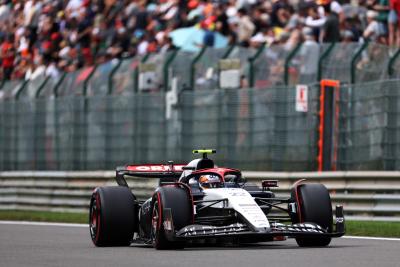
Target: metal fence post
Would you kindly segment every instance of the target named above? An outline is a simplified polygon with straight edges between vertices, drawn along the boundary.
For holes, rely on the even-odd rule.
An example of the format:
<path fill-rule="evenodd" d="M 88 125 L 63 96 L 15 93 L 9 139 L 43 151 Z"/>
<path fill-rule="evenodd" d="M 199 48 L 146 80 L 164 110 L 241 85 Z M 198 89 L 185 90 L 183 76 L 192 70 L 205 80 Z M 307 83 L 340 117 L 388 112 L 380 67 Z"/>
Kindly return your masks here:
<path fill-rule="evenodd" d="M 83 83 L 83 96 L 85 97 L 87 96 L 88 84 L 90 80 L 94 74 L 98 66 L 98 64 L 94 65 L 92 70 Z"/>
<path fill-rule="evenodd" d="M 388 75 L 390 79 L 393 76 L 394 72 L 394 65 L 396 61 L 400 55 L 400 47 L 390 59 L 388 63 Z"/>
<path fill-rule="evenodd" d="M 40 95 L 42 91 L 45 87 L 46 83 L 49 81 L 50 77 L 51 76 L 47 76 L 44 81 L 40 84 L 35 94 L 35 98 L 39 98 Z"/>
<path fill-rule="evenodd" d="M 236 46 L 234 43 L 233 45 L 232 45 L 228 48 L 220 59 L 220 60 L 223 59 L 227 59 L 233 50 Z M 221 72 L 220 68 L 220 64 L 218 64 L 218 73 L 217 88 L 220 88 L 220 72 Z"/>
<path fill-rule="evenodd" d="M 286 58 L 285 60 L 284 67 L 284 81 L 285 85 L 288 85 L 289 83 L 289 69 L 291 60 L 293 59 L 301 47 L 302 46 L 302 42 L 299 42 L 296 46 L 289 54 Z"/>
<path fill-rule="evenodd" d="M 26 87 L 26 86 L 29 82 L 29 80 L 25 80 L 22 84 L 17 90 L 16 94 L 15 95 L 15 100 L 18 100 L 21 94 Z"/>
<path fill-rule="evenodd" d="M 249 72 L 248 77 L 249 75 L 249 88 L 254 87 L 255 82 L 254 73 L 254 62 L 261 54 L 264 50 L 266 46 L 265 43 L 262 43 L 261 45 L 253 56 L 248 58 L 249 68 Z"/>
<path fill-rule="evenodd" d="M 138 150 L 139 145 L 141 141 L 137 137 L 140 131 L 138 124 L 139 118 L 139 94 L 137 94 L 139 91 L 139 71 L 140 65 L 141 63 L 145 63 L 149 57 L 150 57 L 151 53 L 147 53 L 140 61 L 139 65 L 135 67 L 134 74 L 133 72 L 134 78 L 134 87 L 133 102 L 132 106 L 133 106 L 132 110 L 133 114 L 132 113 L 133 128 L 132 143 L 134 147 L 133 147 L 132 151 L 133 159 L 134 161 L 138 161 L 138 155 L 141 155 L 141 151 Z"/>
<path fill-rule="evenodd" d="M 108 88 L 106 98 L 106 122 L 105 131 L 105 146 L 104 150 L 105 150 L 104 164 L 103 168 L 105 169 L 109 168 L 108 163 L 108 158 L 107 158 L 109 154 L 108 152 L 110 149 L 110 137 L 109 135 L 111 127 L 107 124 L 110 123 L 112 119 L 112 105 L 110 105 L 110 101 L 112 101 L 112 97 L 111 96 L 113 92 L 113 79 L 115 74 L 125 59 L 121 58 L 111 71 L 108 78 Z"/>
<path fill-rule="evenodd" d="M 207 46 L 204 46 L 192 61 L 191 63 L 190 70 L 190 89 L 193 90 L 195 89 L 195 75 L 196 71 L 195 66 L 196 64 L 201 58 L 205 52 L 207 48 Z"/>
<path fill-rule="evenodd" d="M 221 59 L 225 59 L 228 58 L 231 53 L 236 46 L 237 45 L 233 44 L 231 45 L 230 45 L 221 58 Z"/>
<path fill-rule="evenodd" d="M 64 80 L 68 73 L 66 72 L 65 71 L 55 85 L 53 89 L 53 94 L 56 99 L 58 96 L 58 90 L 60 86 Z"/>
<path fill-rule="evenodd" d="M 16 94 L 15 95 L 15 102 L 13 108 L 14 109 L 13 112 L 15 115 L 15 119 L 14 123 L 15 127 L 14 128 L 15 132 L 13 140 L 14 155 L 13 164 L 13 170 L 17 170 L 18 168 L 18 135 L 19 137 L 18 131 L 19 133 L 18 124 L 19 120 L 18 107 L 17 103 L 21 94 L 26 87 L 26 86 L 29 82 L 29 80 L 25 80 L 22 84 L 17 90 Z"/>
<path fill-rule="evenodd" d="M 59 120 L 59 114 L 58 110 L 57 99 L 59 95 L 58 90 L 65 78 L 68 74 L 67 72 L 64 72 L 53 88 L 54 101 L 55 101 L 54 115 L 55 139 L 55 148 L 56 168 L 59 170 L 61 168 L 60 159 L 60 148 L 59 123 L 58 118 Z"/>
<path fill-rule="evenodd" d="M 45 145 L 39 145 L 39 140 L 43 140 L 39 136 L 39 131 L 45 132 L 45 128 L 40 126 L 39 121 L 41 112 L 38 110 L 43 106 L 38 103 L 42 90 L 46 87 L 45 86 L 46 84 L 50 78 L 50 76 L 47 76 L 43 82 L 41 83 L 39 87 L 35 93 L 35 103 L 34 108 L 35 106 L 34 119 L 34 138 L 33 142 L 34 164 L 36 170 L 41 169 L 45 169 L 44 166 L 40 166 L 39 161 L 39 153 L 38 151 L 39 147 L 43 147 Z"/>
<path fill-rule="evenodd" d="M 334 42 L 332 42 L 329 46 L 321 55 L 318 61 L 317 79 L 317 81 L 320 81 L 322 78 L 322 69 L 323 65 L 322 65 L 324 60 L 329 56 L 333 49 L 336 43 Z"/>
<path fill-rule="evenodd" d="M 169 87 L 169 77 L 168 73 L 169 67 L 172 63 L 176 57 L 179 51 L 179 49 L 175 49 L 169 56 L 165 62 L 163 66 L 163 75 L 164 91 L 167 92 Z"/>
<path fill-rule="evenodd" d="M 82 130 L 83 135 L 80 139 L 79 146 L 80 147 L 82 152 L 79 158 L 80 162 L 79 165 L 83 167 L 79 168 L 83 170 L 87 169 L 87 165 L 88 145 L 88 125 L 89 107 L 89 103 L 87 95 L 88 91 L 88 84 L 90 80 L 94 74 L 99 64 L 95 64 L 97 65 L 94 65 L 92 70 L 86 79 L 83 84 L 83 115 L 82 113 L 83 122 L 82 124 L 84 128 L 84 130 Z"/>
<path fill-rule="evenodd" d="M 140 61 L 139 65 L 135 68 L 133 75 L 134 75 L 134 86 L 133 90 L 135 94 L 136 93 L 139 91 L 138 85 L 139 87 L 139 68 L 141 63 L 145 63 L 149 57 L 151 53 L 147 53 Z"/>
<path fill-rule="evenodd" d="M 121 65 L 124 59 L 119 59 L 118 63 L 114 67 L 111 71 L 108 78 L 108 86 L 107 95 L 111 95 L 113 90 L 113 79 L 115 74 Z"/>
<path fill-rule="evenodd" d="M 358 59 L 361 55 L 362 52 L 367 48 L 369 43 L 366 40 L 366 42 L 362 44 L 362 46 L 358 49 L 354 55 L 351 60 L 351 84 L 354 84 L 356 81 L 356 64 Z"/>
<path fill-rule="evenodd" d="M 218 94 L 218 115 L 219 113 L 218 120 L 218 127 L 217 142 L 218 144 L 222 144 L 222 140 L 224 139 L 223 131 L 224 127 L 224 116 L 223 109 L 224 111 L 223 105 L 225 101 L 226 96 L 225 95 L 225 91 L 219 89 Z M 232 44 L 225 52 L 221 59 L 227 59 L 236 46 L 235 44 Z M 218 83 L 217 88 L 221 88 L 220 85 L 220 72 L 221 74 L 220 64 L 218 64 Z M 223 152 L 225 151 L 220 151 Z"/>

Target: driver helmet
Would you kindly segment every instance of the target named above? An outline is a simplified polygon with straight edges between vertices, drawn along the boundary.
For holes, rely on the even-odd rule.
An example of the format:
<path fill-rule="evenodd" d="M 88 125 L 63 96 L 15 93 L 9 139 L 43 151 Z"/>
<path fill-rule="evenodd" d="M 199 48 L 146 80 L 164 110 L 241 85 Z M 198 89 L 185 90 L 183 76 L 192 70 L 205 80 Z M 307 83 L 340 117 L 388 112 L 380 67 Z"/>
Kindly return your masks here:
<path fill-rule="evenodd" d="M 204 188 L 206 189 L 211 188 L 218 188 L 223 187 L 223 182 L 221 182 L 221 179 L 216 175 L 211 174 L 208 174 L 200 176 L 199 181 L 200 185 Z"/>

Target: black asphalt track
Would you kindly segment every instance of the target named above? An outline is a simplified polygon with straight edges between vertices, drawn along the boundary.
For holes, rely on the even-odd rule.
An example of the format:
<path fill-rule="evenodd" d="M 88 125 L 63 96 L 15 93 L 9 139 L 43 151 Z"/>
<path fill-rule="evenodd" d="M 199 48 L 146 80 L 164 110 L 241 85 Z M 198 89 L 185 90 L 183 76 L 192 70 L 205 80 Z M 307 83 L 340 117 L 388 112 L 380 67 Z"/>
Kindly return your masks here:
<path fill-rule="evenodd" d="M 22 266 L 26 267 L 37 266 L 44 267 L 69 266 L 88 266 L 105 267 L 130 266 L 135 267 L 139 266 L 206 267 L 231 267 L 238 266 L 242 267 L 259 266 L 322 266 L 326 267 L 333 266 L 369 267 L 400 266 L 400 241 L 351 239 L 346 238 L 334 239 L 328 248 L 299 248 L 293 240 L 257 244 L 238 247 L 198 247 L 175 251 L 157 251 L 150 247 L 143 245 L 134 245 L 130 247 L 100 248 L 94 247 L 90 240 L 88 228 L 82 227 L 23 225 L 0 224 L 0 267 L 11 267 Z"/>

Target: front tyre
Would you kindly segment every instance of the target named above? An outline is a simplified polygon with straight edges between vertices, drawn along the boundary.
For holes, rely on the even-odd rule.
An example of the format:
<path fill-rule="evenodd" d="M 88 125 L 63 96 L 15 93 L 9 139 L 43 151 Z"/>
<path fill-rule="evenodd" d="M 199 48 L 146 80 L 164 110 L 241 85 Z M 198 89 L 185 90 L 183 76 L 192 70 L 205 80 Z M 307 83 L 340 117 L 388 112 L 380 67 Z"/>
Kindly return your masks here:
<path fill-rule="evenodd" d="M 129 246 L 133 236 L 135 227 L 137 223 L 137 207 L 135 203 L 135 198 L 131 191 L 126 187 L 117 186 L 113 187 L 102 187 L 96 188 L 92 195 L 90 203 L 89 222 L 90 235 L 95 246 Z"/>
<path fill-rule="evenodd" d="M 152 209 L 151 232 L 151 237 L 154 248 L 159 249 L 178 249 L 184 247 L 184 243 L 173 240 L 168 240 L 164 226 L 164 209 L 170 209 L 171 211 L 172 219 L 175 230 L 179 230 L 185 226 L 191 224 L 192 220 L 192 209 L 189 196 L 185 189 L 177 187 L 161 187 L 154 195 L 152 201 Z"/>
<path fill-rule="evenodd" d="M 316 223 L 329 233 L 332 233 L 332 224 L 333 224 L 331 200 L 327 188 L 321 184 L 313 183 L 315 184 L 302 184 L 292 190 L 292 197 L 296 199 L 296 203 L 299 208 L 299 214 L 294 223 L 302 222 L 309 222 Z M 331 241 L 331 237 L 324 237 L 317 236 L 313 237 L 300 237 L 296 238 L 296 242 L 301 247 L 320 247 L 329 245 Z"/>

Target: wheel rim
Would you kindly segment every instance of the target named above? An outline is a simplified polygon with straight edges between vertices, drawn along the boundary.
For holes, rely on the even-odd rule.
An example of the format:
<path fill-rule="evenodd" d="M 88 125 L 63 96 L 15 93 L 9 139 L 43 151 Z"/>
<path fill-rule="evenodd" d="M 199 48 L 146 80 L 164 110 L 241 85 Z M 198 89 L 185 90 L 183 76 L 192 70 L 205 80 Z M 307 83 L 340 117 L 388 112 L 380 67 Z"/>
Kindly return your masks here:
<path fill-rule="evenodd" d="M 90 233 L 93 240 L 97 240 L 97 236 L 100 220 L 99 216 L 100 212 L 100 210 L 98 206 L 98 203 L 96 198 L 93 198 L 93 200 L 90 212 Z"/>
<path fill-rule="evenodd" d="M 151 231 L 151 236 L 153 241 L 157 240 L 156 239 L 156 234 L 158 230 L 159 215 L 158 208 L 158 204 L 157 200 L 154 204 L 152 214 L 152 221 L 151 226 L 152 224 Z"/>

